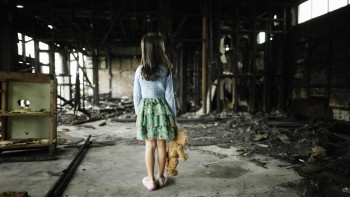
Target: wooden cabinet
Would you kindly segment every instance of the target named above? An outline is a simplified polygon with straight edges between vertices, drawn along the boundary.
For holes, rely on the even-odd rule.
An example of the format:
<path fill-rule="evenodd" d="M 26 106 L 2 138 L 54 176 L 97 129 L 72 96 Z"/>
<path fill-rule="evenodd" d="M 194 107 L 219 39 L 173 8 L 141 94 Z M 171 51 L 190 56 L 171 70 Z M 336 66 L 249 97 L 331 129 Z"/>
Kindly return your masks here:
<path fill-rule="evenodd" d="M 29 149 L 48 148 L 49 153 L 53 154 L 56 148 L 57 136 L 57 84 L 54 75 L 48 74 L 24 73 L 0 72 L 1 94 L 1 100 L 0 123 L 1 123 L 0 152 L 8 150 Z M 28 105 L 26 106 L 20 107 L 24 103 Z"/>

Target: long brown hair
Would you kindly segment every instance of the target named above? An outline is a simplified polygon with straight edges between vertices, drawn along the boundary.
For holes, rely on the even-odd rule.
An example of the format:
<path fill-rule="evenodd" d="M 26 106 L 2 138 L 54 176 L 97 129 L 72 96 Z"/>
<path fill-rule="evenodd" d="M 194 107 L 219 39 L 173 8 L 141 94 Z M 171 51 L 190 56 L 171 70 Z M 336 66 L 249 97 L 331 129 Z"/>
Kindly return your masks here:
<path fill-rule="evenodd" d="M 141 74 L 146 80 L 150 81 L 154 81 L 158 79 L 160 75 L 160 66 L 162 65 L 166 65 L 168 75 L 171 71 L 172 65 L 167 56 L 165 52 L 164 43 L 164 42 L 161 35 L 159 34 L 153 33 L 149 33 L 145 35 L 144 35 L 141 41 L 141 50 L 142 54 L 141 63 L 143 66 L 141 70 Z"/>

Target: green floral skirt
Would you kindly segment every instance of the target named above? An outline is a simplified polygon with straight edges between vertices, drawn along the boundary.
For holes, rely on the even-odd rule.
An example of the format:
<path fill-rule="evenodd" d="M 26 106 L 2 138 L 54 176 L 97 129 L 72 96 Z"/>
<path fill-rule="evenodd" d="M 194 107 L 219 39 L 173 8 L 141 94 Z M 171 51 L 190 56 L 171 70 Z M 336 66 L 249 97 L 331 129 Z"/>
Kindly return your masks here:
<path fill-rule="evenodd" d="M 144 139 L 153 139 L 151 140 L 167 139 L 171 140 L 175 139 L 174 125 L 174 121 L 170 110 L 165 100 L 160 98 L 143 98 L 140 102 L 139 108 L 138 110 L 136 123 L 137 129 L 137 139 L 143 140 Z"/>

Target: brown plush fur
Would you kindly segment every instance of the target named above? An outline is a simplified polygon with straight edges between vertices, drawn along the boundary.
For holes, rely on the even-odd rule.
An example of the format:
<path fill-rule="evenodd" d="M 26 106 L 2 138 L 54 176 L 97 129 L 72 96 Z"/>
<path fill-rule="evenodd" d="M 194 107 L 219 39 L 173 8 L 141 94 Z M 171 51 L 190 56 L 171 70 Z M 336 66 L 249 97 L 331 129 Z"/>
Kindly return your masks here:
<path fill-rule="evenodd" d="M 178 174 L 178 170 L 176 168 L 178 164 L 178 160 L 180 159 L 182 160 L 186 160 L 188 159 L 188 155 L 184 150 L 185 146 L 189 145 L 188 144 L 188 136 L 185 130 L 180 130 L 177 132 L 176 139 L 172 141 L 171 140 L 168 147 L 167 156 L 166 170 L 169 176 L 175 176 Z"/>

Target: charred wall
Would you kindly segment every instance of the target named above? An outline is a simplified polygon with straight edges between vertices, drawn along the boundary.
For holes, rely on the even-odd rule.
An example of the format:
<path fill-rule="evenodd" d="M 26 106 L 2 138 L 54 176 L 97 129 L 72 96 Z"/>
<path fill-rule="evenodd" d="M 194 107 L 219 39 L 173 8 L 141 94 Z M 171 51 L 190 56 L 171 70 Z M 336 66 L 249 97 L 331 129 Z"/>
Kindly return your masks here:
<path fill-rule="evenodd" d="M 17 35 L 15 25 L 15 19 L 14 12 L 10 5 L 7 4 L 12 2 L 4 3 L 6 2 L 0 2 L 0 25 L 1 23 L 0 32 L 0 70 L 5 71 L 14 71 L 15 67 L 12 66 L 16 64 L 17 56 Z"/>
<path fill-rule="evenodd" d="M 118 47 L 110 48 L 110 50 L 99 58 L 99 77 L 100 81 L 99 84 L 100 90 L 100 94 L 108 94 L 112 97 L 121 97 L 126 96 L 131 98 L 133 95 L 133 84 L 135 71 L 140 63 L 141 53 L 139 45 L 134 47 Z"/>
<path fill-rule="evenodd" d="M 297 115 L 318 118 L 329 118 L 349 120 L 350 102 L 349 98 L 350 96 L 350 69 L 349 71 L 350 60 L 349 56 L 350 52 L 350 24 L 348 20 L 350 16 L 350 5 L 340 9 L 296 26 L 290 33 L 292 40 L 291 46 L 293 46 L 292 53 L 292 69 L 290 98 L 292 99 L 292 109 Z"/>

